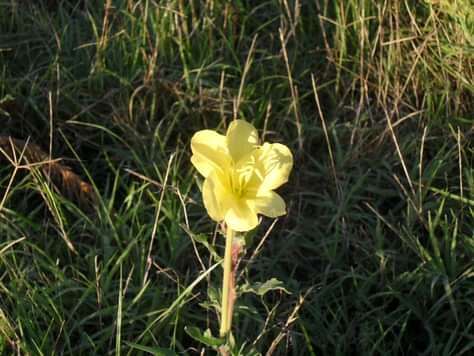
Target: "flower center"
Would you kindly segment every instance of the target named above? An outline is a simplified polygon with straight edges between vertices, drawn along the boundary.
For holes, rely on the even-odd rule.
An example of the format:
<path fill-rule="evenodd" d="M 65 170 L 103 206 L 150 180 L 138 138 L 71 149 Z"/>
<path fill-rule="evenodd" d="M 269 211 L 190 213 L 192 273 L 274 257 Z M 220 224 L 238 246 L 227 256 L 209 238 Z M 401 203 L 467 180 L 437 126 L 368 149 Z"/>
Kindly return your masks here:
<path fill-rule="evenodd" d="M 230 188 L 232 192 L 237 198 L 241 198 L 245 196 L 248 192 L 249 188 L 249 184 L 255 172 L 255 165 L 249 162 L 250 164 L 241 165 L 237 166 L 233 166 L 229 173 L 229 178 Z"/>
<path fill-rule="evenodd" d="M 260 146 L 253 150 L 250 154 L 242 159 L 238 162 L 233 162 L 231 167 L 228 171 L 228 181 L 230 190 L 235 197 L 239 199 L 241 198 L 253 196 L 255 192 L 258 188 L 258 184 L 263 180 L 261 169 L 262 169 L 260 160 L 261 148 Z"/>
<path fill-rule="evenodd" d="M 232 169 L 230 173 L 230 185 L 232 193 L 237 197 L 240 198 L 245 194 L 246 181 L 244 176 L 238 173 L 236 169 Z"/>

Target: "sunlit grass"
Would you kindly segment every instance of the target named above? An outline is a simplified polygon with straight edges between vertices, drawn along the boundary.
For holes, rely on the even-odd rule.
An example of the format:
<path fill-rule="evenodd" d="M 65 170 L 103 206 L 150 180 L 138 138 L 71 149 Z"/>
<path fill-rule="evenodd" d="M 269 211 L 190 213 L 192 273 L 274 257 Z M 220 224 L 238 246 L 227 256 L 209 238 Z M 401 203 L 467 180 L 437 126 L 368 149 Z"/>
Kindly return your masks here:
<path fill-rule="evenodd" d="M 208 221 L 199 191 L 202 181 L 190 164 L 190 138 L 195 131 L 210 127 L 223 132 L 233 118 L 243 118 L 255 124 L 266 141 L 286 143 L 294 153 L 295 167 L 289 183 L 279 192 L 287 202 L 289 214 L 274 223 L 269 219 L 248 236 L 247 252 L 240 264 L 240 292 L 233 322 L 236 354 L 301 355 L 396 354 L 470 355 L 474 347 L 474 258 L 473 81 L 474 15 L 467 1 L 338 1 L 266 1 L 262 2 L 172 1 L 122 1 L 88 1 L 0 2 L 0 354 L 52 355 L 61 354 L 208 354 L 213 340 L 205 330 L 218 335 L 221 267 L 217 267 L 223 255 L 224 240 L 218 228 Z M 57 159 L 87 185 L 94 198 L 85 200 L 78 189 L 51 174 L 49 163 Z"/>

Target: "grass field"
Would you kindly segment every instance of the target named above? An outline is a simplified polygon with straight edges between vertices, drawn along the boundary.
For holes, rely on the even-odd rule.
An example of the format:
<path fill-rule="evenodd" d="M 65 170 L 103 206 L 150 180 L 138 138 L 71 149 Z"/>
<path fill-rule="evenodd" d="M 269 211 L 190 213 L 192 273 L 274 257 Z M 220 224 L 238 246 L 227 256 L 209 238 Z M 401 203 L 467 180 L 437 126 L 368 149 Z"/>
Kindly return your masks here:
<path fill-rule="evenodd" d="M 287 144 L 296 161 L 290 180 L 279 192 L 286 200 L 289 214 L 275 221 L 265 217 L 259 227 L 247 235 L 246 252 L 240 263 L 239 292 L 233 323 L 232 355 L 474 355 L 474 8 L 470 0 L 350 0 L 190 1 L 178 0 L 36 1 L 0 0 L 0 355 L 212 355 L 214 339 L 219 329 L 219 312 L 224 240 L 220 228 L 207 217 L 200 191 L 202 179 L 190 163 L 190 137 L 205 127 L 223 132 L 233 118 L 250 120 L 265 140 Z"/>

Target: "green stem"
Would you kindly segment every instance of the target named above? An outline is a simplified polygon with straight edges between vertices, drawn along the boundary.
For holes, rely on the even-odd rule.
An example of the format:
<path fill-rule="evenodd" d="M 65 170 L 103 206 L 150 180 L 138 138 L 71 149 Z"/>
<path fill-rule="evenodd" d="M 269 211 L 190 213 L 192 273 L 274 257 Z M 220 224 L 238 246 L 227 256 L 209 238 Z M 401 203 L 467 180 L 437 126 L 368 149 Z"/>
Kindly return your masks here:
<path fill-rule="evenodd" d="M 232 247 L 232 262 L 230 283 L 229 290 L 229 294 L 228 311 L 227 315 L 228 319 L 227 325 L 229 326 L 229 330 L 231 329 L 233 313 L 237 295 L 236 294 L 236 277 L 239 261 L 239 257 L 242 252 L 243 247 L 242 242 L 239 242 L 234 239 Z"/>
<path fill-rule="evenodd" d="M 221 317 L 220 336 L 225 337 L 230 330 L 231 326 L 231 317 L 228 315 L 231 310 L 229 307 L 230 295 L 230 286 L 232 275 L 232 248 L 234 233 L 232 229 L 227 226 L 226 237 L 225 251 L 224 262 L 224 271 L 222 293 Z"/>

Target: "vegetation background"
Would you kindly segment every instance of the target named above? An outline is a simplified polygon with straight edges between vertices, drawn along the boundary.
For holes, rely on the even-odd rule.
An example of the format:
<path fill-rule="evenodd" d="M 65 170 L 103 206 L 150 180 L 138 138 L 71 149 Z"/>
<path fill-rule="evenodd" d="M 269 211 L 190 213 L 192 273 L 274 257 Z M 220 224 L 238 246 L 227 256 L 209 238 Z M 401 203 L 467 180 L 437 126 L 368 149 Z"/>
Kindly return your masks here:
<path fill-rule="evenodd" d="M 224 244 L 218 228 L 207 218 L 199 190 L 201 181 L 190 163 L 190 136 L 202 128 L 223 130 L 234 117 L 251 121 L 268 141 L 283 142 L 293 150 L 296 164 L 290 181 L 280 192 L 288 203 L 288 215 L 275 222 L 267 219 L 248 237 L 247 251 L 240 264 L 240 293 L 233 328 L 236 355 L 473 355 L 474 349 L 474 170 L 473 166 L 474 106 L 474 6 L 470 0 L 348 0 L 192 1 L 176 0 L 38 1 L 0 0 L 0 355 L 138 355 L 211 354 L 212 337 L 197 330 L 217 332 L 221 269 L 217 267 Z"/>

